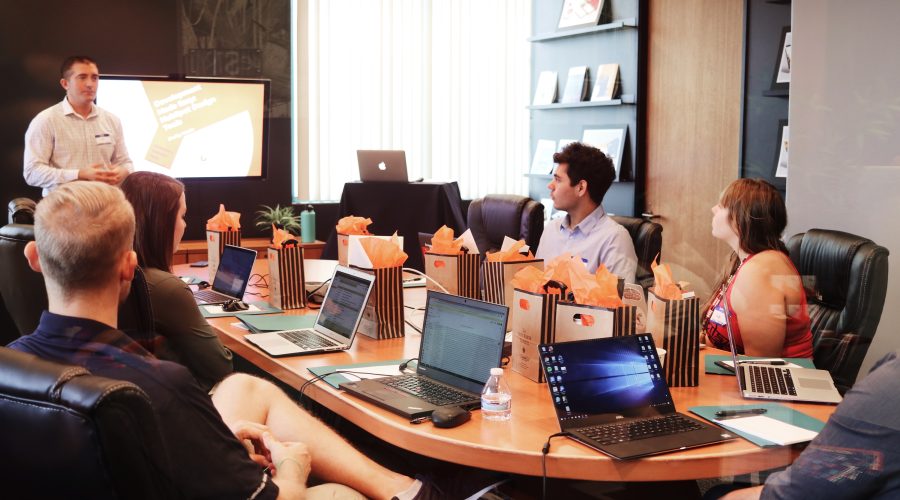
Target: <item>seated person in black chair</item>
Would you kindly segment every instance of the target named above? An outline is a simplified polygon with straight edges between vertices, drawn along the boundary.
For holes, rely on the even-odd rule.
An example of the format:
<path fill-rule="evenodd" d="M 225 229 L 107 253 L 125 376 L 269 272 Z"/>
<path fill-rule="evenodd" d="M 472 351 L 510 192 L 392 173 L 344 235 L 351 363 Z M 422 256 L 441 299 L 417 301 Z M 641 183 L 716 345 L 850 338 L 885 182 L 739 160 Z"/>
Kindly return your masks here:
<path fill-rule="evenodd" d="M 866 378 L 858 382 L 846 395 L 823 429 L 790 467 L 768 477 L 764 485 L 732 492 L 722 498 L 729 500 L 770 499 L 894 499 L 900 497 L 900 400 L 897 396 L 895 387 L 900 377 L 900 358 L 894 351 L 879 361 Z M 719 498 L 712 489 L 705 498 Z"/>
<path fill-rule="evenodd" d="M 305 483 L 310 473 L 323 480 L 348 486 L 371 498 L 408 498 L 436 495 L 434 486 L 390 471 L 359 453 L 330 429 L 294 404 L 286 395 L 269 382 L 239 373 L 224 379 L 211 397 L 199 387 L 187 369 L 177 364 L 157 359 L 116 328 L 118 303 L 127 295 L 137 258 L 132 248 L 135 215 L 120 189 L 97 182 L 75 182 L 59 186 L 38 204 L 35 216 L 35 240 L 26 246 L 25 254 L 32 268 L 44 274 L 50 304 L 35 332 L 11 343 L 9 347 L 57 362 L 83 366 L 96 375 L 133 382 L 150 396 L 172 467 L 176 488 L 189 498 L 255 498 L 300 497 L 314 494 L 317 487 L 306 490 Z M 356 493 L 341 485 L 327 485 L 349 495 Z"/>
<path fill-rule="evenodd" d="M 611 272 L 629 283 L 634 283 L 637 266 L 637 258 L 632 239 L 626 229 L 608 216 L 601 203 L 615 178 L 615 170 L 611 160 L 599 149 L 576 142 L 568 145 L 552 158 L 558 165 L 549 187 L 555 209 L 567 212 L 566 217 L 553 220 L 546 225 L 535 256 L 547 261 L 567 252 L 581 258 L 591 272 L 595 272 L 601 262 Z"/>
<path fill-rule="evenodd" d="M 174 253 L 180 243 L 186 227 L 184 217 L 187 208 L 183 183 L 171 177 L 154 172 L 136 172 L 125 179 L 121 187 L 135 214 L 135 232 L 134 249 L 146 279 L 153 311 L 154 331 L 158 336 L 148 348 L 158 358 L 180 363 L 188 368 L 203 388 L 209 389 L 232 371 L 232 354 L 222 344 L 210 325 L 202 315 L 188 286 L 171 272 Z"/>

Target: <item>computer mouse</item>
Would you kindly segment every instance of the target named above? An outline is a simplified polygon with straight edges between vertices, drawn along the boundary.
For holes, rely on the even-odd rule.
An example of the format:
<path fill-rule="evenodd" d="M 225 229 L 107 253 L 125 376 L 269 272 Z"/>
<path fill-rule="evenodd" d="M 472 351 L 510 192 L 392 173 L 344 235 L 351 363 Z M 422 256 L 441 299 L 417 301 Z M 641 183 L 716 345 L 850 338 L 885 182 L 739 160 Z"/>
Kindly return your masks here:
<path fill-rule="evenodd" d="M 225 303 L 224 303 L 222 307 L 224 311 L 232 312 L 248 310 L 249 309 L 249 305 L 239 300 L 231 300 Z"/>
<path fill-rule="evenodd" d="M 444 428 L 452 428 L 460 425 L 471 419 L 471 412 L 463 408 L 456 406 L 450 406 L 448 407 L 441 407 L 434 410 L 431 415 L 431 419 L 435 427 Z"/>

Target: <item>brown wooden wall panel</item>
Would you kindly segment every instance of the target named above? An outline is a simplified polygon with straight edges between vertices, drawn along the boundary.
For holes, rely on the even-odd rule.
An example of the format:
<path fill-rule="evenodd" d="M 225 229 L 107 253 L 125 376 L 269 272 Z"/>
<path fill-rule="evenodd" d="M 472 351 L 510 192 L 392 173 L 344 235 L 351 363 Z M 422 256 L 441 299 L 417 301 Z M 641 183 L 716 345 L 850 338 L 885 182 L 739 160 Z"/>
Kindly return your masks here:
<path fill-rule="evenodd" d="M 738 176 L 739 154 L 743 13 L 743 0 L 650 0 L 649 5 L 647 120 L 647 208 L 662 217 L 656 220 L 664 226 L 662 252 L 663 260 L 671 264 L 675 279 L 691 281 L 704 301 L 728 254 L 728 248 L 711 237 L 711 207 L 715 204 L 723 188 Z"/>

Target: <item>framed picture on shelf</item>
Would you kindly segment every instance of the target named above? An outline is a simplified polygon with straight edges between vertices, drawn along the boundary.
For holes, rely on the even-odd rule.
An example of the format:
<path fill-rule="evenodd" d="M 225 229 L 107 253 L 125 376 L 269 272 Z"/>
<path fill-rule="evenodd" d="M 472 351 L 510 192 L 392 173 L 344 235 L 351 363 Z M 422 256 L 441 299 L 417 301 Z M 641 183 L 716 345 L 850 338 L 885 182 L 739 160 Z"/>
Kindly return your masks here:
<path fill-rule="evenodd" d="M 779 45 L 779 51 L 777 55 L 776 64 L 771 86 L 771 90 L 789 90 L 792 59 L 792 39 L 790 26 L 786 26 L 782 29 L 781 38 L 781 42 Z"/>
<path fill-rule="evenodd" d="M 597 25 L 601 18 L 605 0 L 563 0 L 563 4 L 558 25 L 558 29 L 565 29 Z"/>
<path fill-rule="evenodd" d="M 582 142 L 589 145 L 597 148 L 604 152 L 612 161 L 615 168 L 616 179 L 618 179 L 620 174 L 622 158 L 627 135 L 627 125 L 596 125 L 594 126 L 585 126 L 583 130 Z"/>
<path fill-rule="evenodd" d="M 779 120 L 778 134 L 779 136 L 776 158 L 776 163 L 775 178 L 787 178 L 788 174 L 789 160 L 789 129 L 788 120 Z"/>

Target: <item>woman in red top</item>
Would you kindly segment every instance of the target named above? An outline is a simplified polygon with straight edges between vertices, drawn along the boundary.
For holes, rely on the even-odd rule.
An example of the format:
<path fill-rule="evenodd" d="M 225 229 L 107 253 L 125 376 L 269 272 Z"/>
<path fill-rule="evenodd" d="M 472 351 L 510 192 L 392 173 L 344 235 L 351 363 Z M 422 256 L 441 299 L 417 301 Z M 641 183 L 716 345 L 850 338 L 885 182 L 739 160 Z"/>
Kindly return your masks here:
<path fill-rule="evenodd" d="M 786 210 L 782 197 L 770 183 L 756 179 L 739 179 L 727 187 L 717 205 L 713 207 L 712 232 L 713 236 L 729 245 L 733 251 L 731 258 L 706 305 L 703 326 L 708 342 L 719 349 L 729 349 L 725 320 L 726 311 L 722 299 L 726 294 L 730 308 L 728 312 L 737 352 L 751 356 L 770 357 L 813 357 L 812 338 L 805 294 L 799 274 L 789 259 L 785 245 L 780 239 L 787 222 Z"/>

